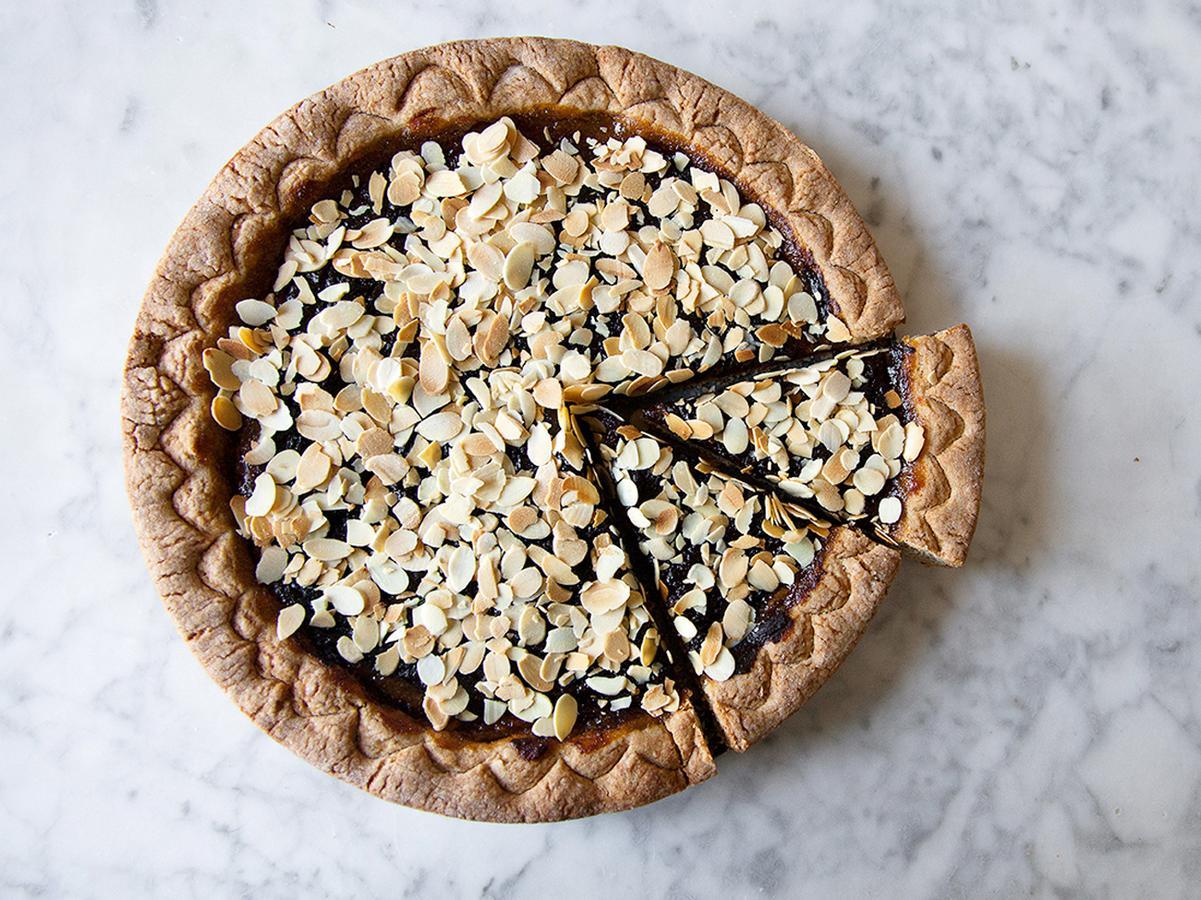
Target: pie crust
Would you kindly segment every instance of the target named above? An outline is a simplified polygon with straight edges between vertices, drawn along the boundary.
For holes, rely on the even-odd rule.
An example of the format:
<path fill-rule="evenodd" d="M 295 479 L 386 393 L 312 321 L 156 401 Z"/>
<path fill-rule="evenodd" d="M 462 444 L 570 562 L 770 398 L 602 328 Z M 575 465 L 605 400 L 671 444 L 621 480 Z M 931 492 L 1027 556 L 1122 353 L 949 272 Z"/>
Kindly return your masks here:
<path fill-rule="evenodd" d="M 907 359 L 905 374 L 915 420 L 923 424 L 927 445 L 913 464 L 904 492 L 903 514 L 897 523 L 884 528 L 889 537 L 926 563 L 958 567 L 964 563 L 978 517 L 985 453 L 985 408 L 976 351 L 969 327 L 963 323 L 931 335 L 901 338 L 915 351 Z"/>
<path fill-rule="evenodd" d="M 312 199 L 358 161 L 393 143 L 429 135 L 449 121 L 483 122 L 529 112 L 602 113 L 699 150 L 740 189 L 780 216 L 778 223 L 812 254 L 839 317 L 856 343 L 888 335 L 904 316 L 896 288 L 861 218 L 817 156 L 779 124 L 744 102 L 694 75 L 627 50 L 559 40 L 517 38 L 458 42 L 412 51 L 368 67 L 292 108 L 264 129 L 221 170 L 176 231 L 144 297 L 126 363 L 122 408 L 127 484 L 141 546 L 168 610 L 205 669 L 261 728 L 313 764 L 386 799 L 450 815 L 494 821 L 545 821 L 625 809 L 658 799 L 711 776 L 715 763 L 697 715 L 687 701 L 667 719 L 636 716 L 621 726 L 530 746 L 517 737 L 479 743 L 438 732 L 367 695 L 353 679 L 275 636 L 276 600 L 255 580 L 252 559 L 230 516 L 229 438 L 208 415 L 213 391 L 200 359 L 234 318 L 234 304 L 268 279 L 292 226 Z M 878 602 L 896 561 L 894 553 L 855 534 L 838 532 L 821 590 L 800 609 L 812 623 L 812 648 L 803 627 L 765 654 L 769 689 L 736 678 L 717 709 L 735 747 L 751 742 L 810 695 L 854 644 Z M 945 423 L 943 445 L 966 449 L 921 473 L 930 498 L 895 530 L 898 541 L 922 531 L 933 555 L 952 553 L 971 536 L 971 526 L 940 514 L 942 494 L 978 490 L 983 412 L 981 397 L 955 388 L 947 375 L 969 365 L 967 351 L 950 336 L 939 347 L 919 348 L 913 376 L 933 421 Z"/>
<path fill-rule="evenodd" d="M 706 679 L 703 686 L 706 698 L 730 748 L 742 752 L 782 723 L 806 701 L 837 668 L 854 647 L 884 597 L 901 559 L 899 553 L 841 525 L 831 532 L 822 551 L 819 579 L 803 598 L 787 609 L 792 622 L 781 638 L 760 647 L 750 670 L 721 683 Z"/>

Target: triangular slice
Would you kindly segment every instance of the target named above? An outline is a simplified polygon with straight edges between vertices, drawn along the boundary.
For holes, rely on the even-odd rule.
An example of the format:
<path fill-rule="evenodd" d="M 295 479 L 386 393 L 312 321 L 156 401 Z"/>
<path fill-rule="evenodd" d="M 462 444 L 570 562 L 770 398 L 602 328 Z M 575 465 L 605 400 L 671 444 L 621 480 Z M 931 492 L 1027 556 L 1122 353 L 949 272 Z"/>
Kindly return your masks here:
<path fill-rule="evenodd" d="M 672 446 L 604 412 L 590 416 L 599 452 L 626 520 L 627 538 L 637 545 L 728 746 L 741 752 L 762 737 L 798 708 L 835 669 L 853 647 L 883 597 L 899 563 L 899 553 L 843 525 L 829 530 L 809 524 L 804 512 L 675 450 Z"/>
<path fill-rule="evenodd" d="M 835 521 L 865 521 L 883 538 L 897 543 L 929 562 L 957 566 L 963 563 L 978 515 L 984 452 L 984 409 L 976 353 L 968 326 L 962 325 L 931 335 L 902 338 L 886 345 L 849 350 L 806 365 L 757 375 L 644 407 L 634 418 L 642 426 L 667 432 L 713 462 L 756 483 L 774 485 L 806 507 Z"/>

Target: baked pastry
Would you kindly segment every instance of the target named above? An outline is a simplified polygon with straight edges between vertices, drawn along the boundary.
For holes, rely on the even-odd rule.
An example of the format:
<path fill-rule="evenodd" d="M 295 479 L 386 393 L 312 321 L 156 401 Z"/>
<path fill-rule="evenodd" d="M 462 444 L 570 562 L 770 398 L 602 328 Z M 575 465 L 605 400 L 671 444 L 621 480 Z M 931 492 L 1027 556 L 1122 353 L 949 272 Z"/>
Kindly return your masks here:
<path fill-rule="evenodd" d="M 975 526 L 983 464 L 983 405 L 976 354 L 968 326 L 962 324 L 932 335 L 911 337 L 824 355 L 808 364 L 734 380 L 709 381 L 698 390 L 689 383 L 682 395 L 648 404 L 633 412 L 633 421 L 684 442 L 714 463 L 753 481 L 770 483 L 796 502 L 805 503 L 816 518 L 869 523 L 876 534 L 897 543 L 929 562 L 959 567 L 963 562 Z"/>
<path fill-rule="evenodd" d="M 668 633 L 682 643 L 678 656 L 688 659 L 728 747 L 743 751 L 798 708 L 849 652 L 884 597 L 900 560 L 896 551 L 844 526 L 827 527 L 814 522 L 807 512 L 685 454 L 677 456 L 670 445 L 605 411 L 588 416 L 600 459 L 632 535 L 626 541 L 646 571 L 672 622 Z"/>
<path fill-rule="evenodd" d="M 694 378 L 731 378 L 888 335 L 903 315 L 890 278 L 859 218 L 816 156 L 774 122 L 698 78 L 627 51 L 562 41 L 511 39 L 445 44 L 371 66 L 286 113 L 233 158 L 197 203 L 169 246 L 144 301 L 127 363 L 123 411 L 128 482 L 141 542 L 169 610 L 206 668 L 260 726 L 314 763 L 385 798 L 452 815 L 493 820 L 548 820 L 634 807 L 708 778 L 724 742 L 741 750 L 810 694 L 854 642 L 890 579 L 896 555 L 854 531 L 828 529 L 808 568 L 817 587 L 771 602 L 788 624 L 722 690 L 696 677 L 656 585 L 639 576 L 638 549 L 620 535 L 629 523 L 576 416 L 601 404 L 629 404 Z M 916 522 L 941 531 L 935 501 Z M 759 493 L 760 519 L 782 499 Z"/>

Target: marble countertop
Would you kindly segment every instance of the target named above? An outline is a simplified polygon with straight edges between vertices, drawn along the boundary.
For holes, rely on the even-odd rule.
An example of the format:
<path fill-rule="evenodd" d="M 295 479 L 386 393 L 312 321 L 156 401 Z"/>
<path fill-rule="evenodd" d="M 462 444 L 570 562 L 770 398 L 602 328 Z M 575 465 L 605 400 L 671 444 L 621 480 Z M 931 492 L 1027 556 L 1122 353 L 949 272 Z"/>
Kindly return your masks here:
<path fill-rule="evenodd" d="M 3 205 L 19 218 L 0 258 L 3 404 L 0 408 L 0 493 L 13 533 L 1 545 L 6 587 L 0 613 L 0 895 L 11 896 L 530 896 L 569 886 L 581 896 L 1196 896 L 1201 875 L 1201 349 L 1201 116 L 1201 13 L 1183 3 L 973 3 L 952 14 L 920 2 L 867 4 L 543 2 L 435 2 L 391 9 L 362 2 L 131 2 L 6 4 L 0 12 L 5 135 L 0 144 Z M 697 72 L 761 106 L 818 150 L 868 219 L 904 294 L 912 332 L 970 321 L 981 352 L 989 411 L 988 473 L 980 526 L 968 567 L 952 573 L 906 564 L 874 626 L 842 671 L 774 736 L 742 757 L 726 757 L 715 780 L 638 812 L 552 826 L 478 826 L 389 806 L 316 771 L 258 732 L 221 694 L 175 635 L 136 550 L 121 477 L 117 402 L 121 364 L 141 292 L 175 224 L 227 157 L 284 107 L 365 64 L 406 49 L 456 37 L 537 32 L 624 44 Z"/>

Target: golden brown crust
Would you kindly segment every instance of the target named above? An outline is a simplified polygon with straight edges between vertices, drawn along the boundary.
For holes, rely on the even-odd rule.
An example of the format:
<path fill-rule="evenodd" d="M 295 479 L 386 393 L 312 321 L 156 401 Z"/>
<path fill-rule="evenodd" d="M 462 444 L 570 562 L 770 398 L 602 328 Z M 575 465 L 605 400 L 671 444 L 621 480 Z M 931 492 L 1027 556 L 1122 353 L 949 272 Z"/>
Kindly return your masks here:
<path fill-rule="evenodd" d="M 885 533 L 924 562 L 957 567 L 963 565 L 978 519 L 985 454 L 985 407 L 976 352 L 969 326 L 962 324 L 935 334 L 903 338 L 914 351 L 907 359 L 905 374 L 915 417 L 925 428 L 925 444 L 907 479 L 902 517 L 895 525 L 885 528 Z"/>
<path fill-rule="evenodd" d="M 587 750 L 575 742 L 552 746 L 538 761 L 522 759 L 511 740 L 472 746 L 437 735 L 374 702 L 288 642 L 275 641 L 270 595 L 254 583 L 248 552 L 234 531 L 227 504 L 232 492 L 223 466 L 229 447 L 207 413 L 211 393 L 199 354 L 226 330 L 235 302 L 256 292 L 274 268 L 288 230 L 310 198 L 361 155 L 434 126 L 435 118 L 487 120 L 528 110 L 558 107 L 624 116 L 697 145 L 767 206 L 788 212 L 783 222 L 814 255 L 842 317 L 856 340 L 882 336 L 903 318 L 898 294 L 865 226 L 817 156 L 778 124 L 734 96 L 688 73 L 624 49 L 542 39 L 501 39 L 452 43 L 406 53 L 363 70 L 285 112 L 229 161 L 185 218 L 170 243 L 143 301 L 126 365 L 122 410 L 127 482 L 141 544 L 167 606 L 201 663 L 257 724 L 314 764 L 381 796 L 418 807 L 471 818 L 526 821 L 563 818 L 634 806 L 663 796 L 711 775 L 714 764 L 690 708 L 663 722 L 648 720 Z"/>
<path fill-rule="evenodd" d="M 762 738 L 798 709 L 828 679 L 854 647 L 884 597 L 899 564 L 900 554 L 843 525 L 831 532 L 821 555 L 821 572 L 816 585 L 788 610 L 792 622 L 779 640 L 760 647 L 750 670 L 723 682 L 702 678 L 704 693 L 730 748 L 741 752 Z"/>

